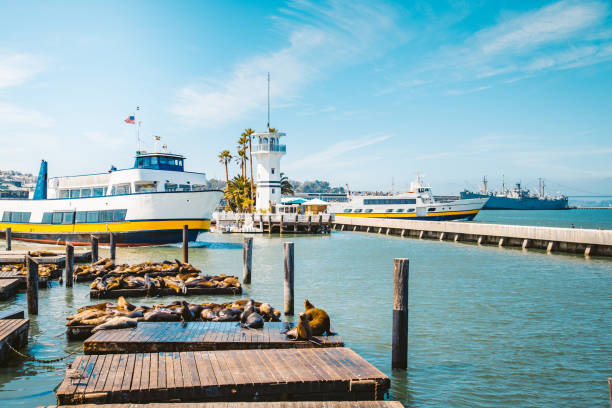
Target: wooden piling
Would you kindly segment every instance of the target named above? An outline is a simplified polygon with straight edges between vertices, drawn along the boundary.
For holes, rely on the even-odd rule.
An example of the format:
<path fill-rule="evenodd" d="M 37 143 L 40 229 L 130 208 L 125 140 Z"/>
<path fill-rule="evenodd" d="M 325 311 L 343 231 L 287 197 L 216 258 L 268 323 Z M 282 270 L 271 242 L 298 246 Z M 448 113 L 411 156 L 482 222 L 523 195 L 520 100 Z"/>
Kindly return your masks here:
<path fill-rule="evenodd" d="M 454 242 L 458 242 L 460 238 L 460 234 L 455 234 L 454 241 Z"/>
<path fill-rule="evenodd" d="M 439 235 L 439 240 L 442 241 L 444 240 L 445 236 L 445 232 L 441 232 L 440 237 Z"/>
<path fill-rule="evenodd" d="M 296 213 L 295 217 L 294 230 L 294 232 L 297 232 L 298 230 L 298 221 L 299 217 Z"/>
<path fill-rule="evenodd" d="M 109 235 L 110 259 L 114 261 L 116 258 L 116 243 L 115 234 L 112 232 L 110 232 Z"/>
<path fill-rule="evenodd" d="M 65 265 L 66 279 L 65 277 L 66 283 L 66 287 L 73 287 L 74 258 L 74 246 L 70 243 L 66 243 L 66 258 Z"/>
<path fill-rule="evenodd" d="M 522 244 L 522 248 L 523 250 L 527 249 L 529 244 L 529 240 L 528 239 L 524 239 Z"/>
<path fill-rule="evenodd" d="M 182 242 L 182 248 L 183 260 L 184 264 L 189 262 L 188 257 L 188 225 L 184 225 L 183 227 Z"/>
<path fill-rule="evenodd" d="M 610 408 L 612 408 L 612 377 L 609 377 L 608 380 L 609 392 Z"/>
<path fill-rule="evenodd" d="M 504 243 L 504 239 L 505 238 L 501 237 L 498 242 L 498 246 L 501 247 L 503 247 Z"/>
<path fill-rule="evenodd" d="M 283 230 L 283 214 L 280 215 L 280 220 L 279 231 L 282 236 Z"/>
<path fill-rule="evenodd" d="M 284 245 L 284 315 L 294 315 L 294 242 L 286 242 Z"/>
<path fill-rule="evenodd" d="M 92 264 L 98 261 L 98 248 L 99 240 L 96 236 L 92 235 L 91 236 L 91 262 Z"/>
<path fill-rule="evenodd" d="M 38 287 L 39 283 L 38 268 L 38 264 L 30 255 L 26 255 L 26 261 L 28 270 L 27 283 L 27 293 L 28 313 L 34 315 L 38 315 Z"/>
<path fill-rule="evenodd" d="M 245 237 L 243 244 L 243 284 L 251 284 L 252 259 L 252 253 L 253 237 Z"/>
<path fill-rule="evenodd" d="M 396 258 L 394 261 L 394 286 L 393 309 L 392 355 L 392 368 L 407 368 L 408 336 L 408 302 L 409 280 L 409 259 L 405 258 Z"/>
<path fill-rule="evenodd" d="M 554 245 L 554 241 L 549 241 L 548 245 L 547 246 L 547 253 L 551 253 L 553 249 Z"/>
<path fill-rule="evenodd" d="M 11 251 L 12 243 L 12 231 L 10 227 L 7 227 L 6 230 L 6 247 L 7 251 Z"/>
<path fill-rule="evenodd" d="M 587 245 L 584 252 L 584 256 L 586 257 L 590 256 L 592 250 L 592 246 L 591 245 Z"/>

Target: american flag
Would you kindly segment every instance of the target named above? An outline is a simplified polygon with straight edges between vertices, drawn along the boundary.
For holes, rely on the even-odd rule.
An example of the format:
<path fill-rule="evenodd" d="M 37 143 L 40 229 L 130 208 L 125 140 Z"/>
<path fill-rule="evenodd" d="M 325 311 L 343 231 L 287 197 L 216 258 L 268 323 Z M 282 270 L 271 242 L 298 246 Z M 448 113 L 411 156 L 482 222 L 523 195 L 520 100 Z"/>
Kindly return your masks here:
<path fill-rule="evenodd" d="M 126 123 L 131 124 L 135 124 L 135 116 L 133 115 L 129 116 L 125 119 L 125 121 Z"/>

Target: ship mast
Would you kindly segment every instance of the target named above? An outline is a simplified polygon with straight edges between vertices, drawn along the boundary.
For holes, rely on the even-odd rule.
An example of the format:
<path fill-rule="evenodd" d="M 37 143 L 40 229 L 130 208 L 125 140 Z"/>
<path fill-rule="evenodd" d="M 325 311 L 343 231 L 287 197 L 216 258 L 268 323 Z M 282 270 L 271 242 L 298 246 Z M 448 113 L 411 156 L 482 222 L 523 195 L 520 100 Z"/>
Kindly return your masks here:
<path fill-rule="evenodd" d="M 487 184 L 488 180 L 487 180 L 486 176 L 484 176 L 482 181 L 483 183 L 483 194 L 486 195 L 487 193 Z"/>

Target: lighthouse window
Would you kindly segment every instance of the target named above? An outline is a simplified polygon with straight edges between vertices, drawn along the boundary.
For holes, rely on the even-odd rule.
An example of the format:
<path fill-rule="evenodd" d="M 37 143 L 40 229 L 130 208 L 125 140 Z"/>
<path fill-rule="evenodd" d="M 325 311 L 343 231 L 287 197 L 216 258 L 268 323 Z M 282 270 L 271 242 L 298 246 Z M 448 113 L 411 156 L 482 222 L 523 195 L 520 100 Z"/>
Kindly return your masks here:
<path fill-rule="evenodd" d="M 275 174 L 275 168 L 271 168 L 271 173 L 274 174 Z"/>

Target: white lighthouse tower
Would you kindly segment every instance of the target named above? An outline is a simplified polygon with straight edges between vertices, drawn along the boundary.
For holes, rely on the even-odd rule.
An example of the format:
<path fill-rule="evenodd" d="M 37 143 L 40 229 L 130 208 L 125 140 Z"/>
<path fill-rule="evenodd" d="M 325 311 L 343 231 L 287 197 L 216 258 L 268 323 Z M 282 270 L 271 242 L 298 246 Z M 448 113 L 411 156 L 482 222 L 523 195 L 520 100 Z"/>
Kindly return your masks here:
<path fill-rule="evenodd" d="M 256 182 L 257 186 L 256 191 L 256 211 L 266 211 L 276 204 L 281 204 L 280 161 L 281 157 L 286 154 L 286 145 L 280 143 L 280 138 L 287 135 L 285 133 L 277 132 L 273 129 L 269 129 L 266 133 L 254 133 L 252 136 L 255 142 L 253 146 L 252 156 L 257 158 Z"/>

